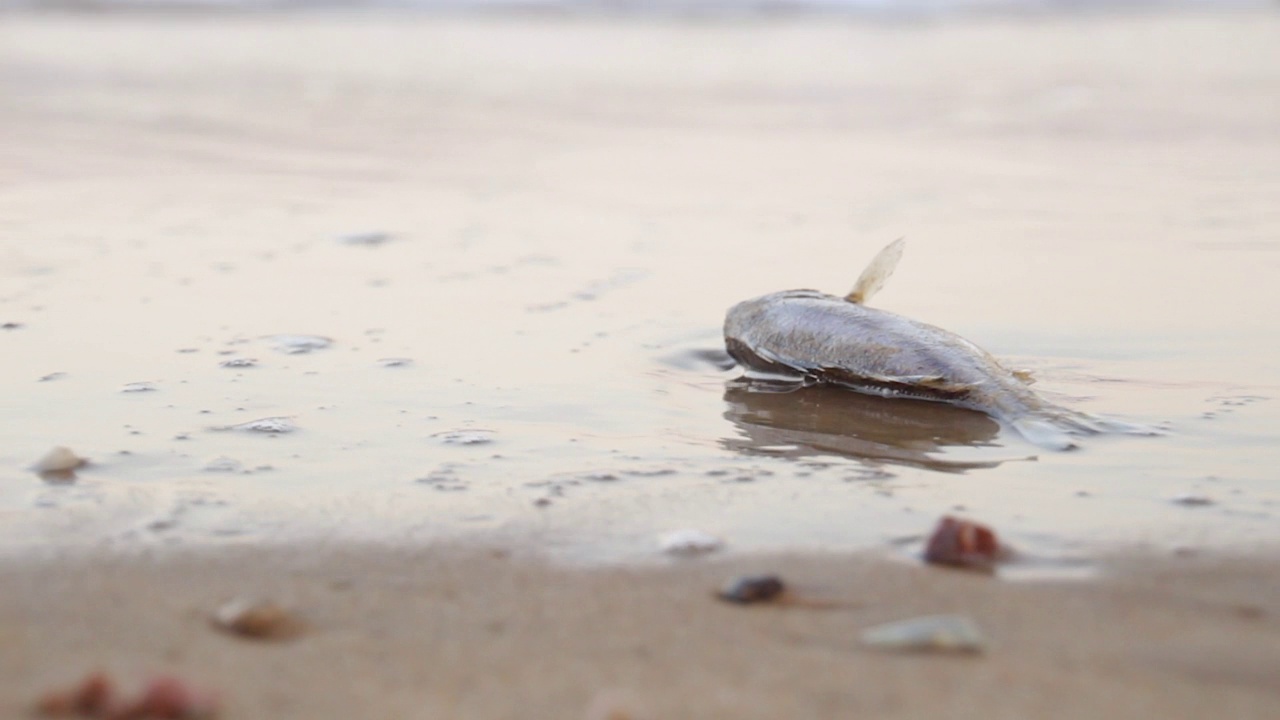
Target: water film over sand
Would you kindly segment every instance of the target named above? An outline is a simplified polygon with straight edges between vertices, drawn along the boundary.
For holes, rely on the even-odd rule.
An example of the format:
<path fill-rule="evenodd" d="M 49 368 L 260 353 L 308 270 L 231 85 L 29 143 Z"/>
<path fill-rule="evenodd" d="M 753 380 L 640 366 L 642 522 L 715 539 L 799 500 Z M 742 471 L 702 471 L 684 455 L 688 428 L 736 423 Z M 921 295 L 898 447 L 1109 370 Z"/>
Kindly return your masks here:
<path fill-rule="evenodd" d="M 651 557 L 663 532 L 694 527 L 745 550 L 899 548 L 948 511 L 984 519 L 1034 556 L 1069 557 L 1116 545 L 1239 547 L 1279 538 L 1280 374 L 1277 334 L 1280 169 L 1276 17 L 1249 20 L 1184 17 L 886 25 L 840 22 L 716 23 L 283 17 L 202 19 L 9 17 L 0 29 L 0 82 L 6 87 L 0 138 L 0 368 L 7 423 L 0 463 L 0 546 L 5 552 L 361 540 L 409 545 L 464 536 L 586 560 Z M 845 293 L 871 254 L 898 235 L 909 238 L 904 262 L 874 304 L 957 332 L 1037 377 L 1037 390 L 1062 405 L 1167 429 L 1162 438 L 1090 437 L 1078 453 L 1048 453 L 974 412 L 815 388 L 784 394 L 753 391 L 724 362 L 719 325 L 733 302 L 788 287 Z M 43 479 L 28 468 L 56 445 L 90 460 L 72 479 Z M 1164 51 L 1193 39 L 1195 56 Z"/>

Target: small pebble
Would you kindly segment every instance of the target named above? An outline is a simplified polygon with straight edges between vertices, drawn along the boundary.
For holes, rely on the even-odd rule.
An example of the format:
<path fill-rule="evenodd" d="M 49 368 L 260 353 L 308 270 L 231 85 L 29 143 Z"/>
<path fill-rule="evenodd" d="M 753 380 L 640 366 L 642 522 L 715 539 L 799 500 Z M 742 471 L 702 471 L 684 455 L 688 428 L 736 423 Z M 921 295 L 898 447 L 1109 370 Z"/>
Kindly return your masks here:
<path fill-rule="evenodd" d="M 236 598 L 226 603 L 216 610 L 212 617 L 212 622 L 217 628 L 226 632 L 248 638 L 264 640 L 277 639 L 285 639 L 296 636 L 302 629 L 302 622 L 290 612 L 274 603 L 243 598 Z"/>
<path fill-rule="evenodd" d="M 217 699 L 209 692 L 194 688 L 176 677 L 162 676 L 153 679 L 147 684 L 139 697 L 116 712 L 116 717 L 127 718 L 140 718 L 174 720 L 205 720 L 216 717 L 218 710 Z"/>
<path fill-rule="evenodd" d="M 103 714 L 110 708 L 116 692 L 110 680 L 104 673 L 96 672 L 87 676 L 74 688 L 68 691 L 55 691 L 47 693 L 36 703 L 36 712 L 41 715 L 57 717 L 74 715 L 91 717 Z"/>
<path fill-rule="evenodd" d="M 87 676 L 71 689 L 49 692 L 37 702 L 34 709 L 37 715 L 48 717 L 102 718 L 106 720 L 208 720 L 217 716 L 219 708 L 216 697 L 207 691 L 194 688 L 184 681 L 175 677 L 163 676 L 152 678 L 137 695 L 121 697 L 112 680 L 104 673 L 96 672 Z"/>
<path fill-rule="evenodd" d="M 772 575 L 750 575 L 732 579 L 716 592 L 716 596 L 723 601 L 739 604 L 749 604 L 770 602 L 779 598 L 786 588 L 784 583 L 779 577 Z"/>
<path fill-rule="evenodd" d="M 1172 503 L 1185 506 L 1206 506 L 1216 504 L 1213 499 L 1205 495 L 1193 493 L 1184 493 L 1171 498 Z"/>

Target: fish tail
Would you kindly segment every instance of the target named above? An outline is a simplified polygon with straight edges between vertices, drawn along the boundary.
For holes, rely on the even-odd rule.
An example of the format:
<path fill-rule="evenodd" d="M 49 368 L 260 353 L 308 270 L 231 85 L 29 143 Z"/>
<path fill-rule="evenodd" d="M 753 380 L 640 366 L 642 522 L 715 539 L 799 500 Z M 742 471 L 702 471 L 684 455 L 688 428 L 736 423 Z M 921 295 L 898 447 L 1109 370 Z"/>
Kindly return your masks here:
<path fill-rule="evenodd" d="M 1019 434 L 1032 443 L 1047 449 L 1064 451 L 1079 448 L 1076 438 L 1107 433 L 1119 433 L 1137 435 L 1163 435 L 1159 429 L 1148 426 L 1102 418 L 1085 413 L 1054 405 L 1046 405 L 1029 411 L 1008 421 Z"/>
<path fill-rule="evenodd" d="M 1016 431 L 1028 441 L 1038 446 L 1048 449 L 1061 451 L 1072 450 L 1080 447 L 1073 437 L 1082 434 L 1074 424 L 1063 423 L 1051 416 L 1037 415 L 1029 415 L 1012 420 L 1010 423 Z"/>

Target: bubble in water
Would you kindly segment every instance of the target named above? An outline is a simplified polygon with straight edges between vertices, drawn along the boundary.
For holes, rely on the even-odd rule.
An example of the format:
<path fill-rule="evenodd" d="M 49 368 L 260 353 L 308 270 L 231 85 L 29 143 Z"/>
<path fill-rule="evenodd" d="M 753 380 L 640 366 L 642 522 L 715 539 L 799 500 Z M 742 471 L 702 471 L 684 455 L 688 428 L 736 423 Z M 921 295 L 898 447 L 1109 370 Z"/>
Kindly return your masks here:
<path fill-rule="evenodd" d="M 269 417 L 226 426 L 216 427 L 215 430 L 230 430 L 272 434 L 281 434 L 293 432 L 298 429 L 289 417 L 279 416 L 277 417 Z"/>
<path fill-rule="evenodd" d="M 453 430 L 433 434 L 431 437 L 438 439 L 441 443 L 452 445 L 480 445 L 494 442 L 493 432 L 488 430 Z"/>
<path fill-rule="evenodd" d="M 677 474 L 677 469 L 666 467 L 654 467 L 652 468 L 643 468 L 626 470 L 622 473 L 628 476 L 645 478 L 667 476 L 673 475 Z"/>
<path fill-rule="evenodd" d="M 323 336 L 290 334 L 279 334 L 266 337 L 275 350 L 288 354 L 305 354 L 330 347 L 333 343 L 332 339 Z"/>
<path fill-rule="evenodd" d="M 440 491 L 462 491 L 467 489 L 467 482 L 457 475 L 457 465 L 452 463 L 442 465 L 427 475 L 416 480 L 419 483 L 429 485 Z"/>
<path fill-rule="evenodd" d="M 747 483 L 772 476 L 773 471 L 757 467 L 742 468 L 738 467 L 727 467 L 725 468 L 718 468 L 706 471 L 707 476 L 722 478 L 721 482 L 734 483 Z"/>
<path fill-rule="evenodd" d="M 387 232 L 377 231 L 367 231 L 365 232 L 349 233 L 338 238 L 339 243 L 346 245 L 375 247 L 387 243 L 393 239 L 393 235 Z"/>
<path fill-rule="evenodd" d="M 241 471 L 243 467 L 242 463 L 236 459 L 224 456 L 220 456 L 206 463 L 203 469 L 207 472 L 234 473 Z"/>

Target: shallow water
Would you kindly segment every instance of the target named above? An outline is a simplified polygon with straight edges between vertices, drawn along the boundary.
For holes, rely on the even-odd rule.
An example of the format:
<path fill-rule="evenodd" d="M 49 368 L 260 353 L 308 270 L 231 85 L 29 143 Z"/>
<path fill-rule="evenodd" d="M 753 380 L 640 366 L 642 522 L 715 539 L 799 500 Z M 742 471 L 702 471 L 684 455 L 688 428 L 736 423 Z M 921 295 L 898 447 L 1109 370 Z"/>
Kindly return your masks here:
<path fill-rule="evenodd" d="M 0 452 L 0 550 L 365 540 L 412 543 L 462 536 L 544 549 L 566 559 L 652 557 L 661 533 L 691 526 L 720 535 L 732 549 L 908 547 L 943 512 L 984 519 L 1036 558 L 1069 558 L 1117 545 L 1236 546 L 1280 540 L 1280 319 L 1280 210 L 1280 136 L 1278 19 L 1268 13 L 1250 18 L 957 23 L 913 28 L 807 22 L 767 24 L 517 20 L 10 18 L 0 30 L 0 177 L 0 323 L 0 383 L 7 422 Z M 733 302 L 793 286 L 844 292 L 876 249 L 904 234 L 908 254 L 875 305 L 951 329 L 1036 375 L 1040 392 L 1070 407 L 1168 428 L 1163 438 L 1093 437 L 1077 453 L 1046 453 L 974 412 L 815 388 L 787 394 L 751 392 L 722 361 L 719 323 Z M 72 483 L 46 483 L 27 467 L 55 444 L 92 459 Z M 1195 59 L 1160 54 L 1194 40 Z"/>

